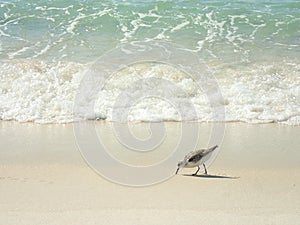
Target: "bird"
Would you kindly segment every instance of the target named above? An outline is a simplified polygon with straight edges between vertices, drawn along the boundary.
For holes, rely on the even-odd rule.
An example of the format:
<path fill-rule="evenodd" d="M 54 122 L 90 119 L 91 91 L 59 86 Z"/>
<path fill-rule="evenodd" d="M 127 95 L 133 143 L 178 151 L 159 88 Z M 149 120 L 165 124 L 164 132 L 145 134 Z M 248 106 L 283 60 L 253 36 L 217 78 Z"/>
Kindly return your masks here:
<path fill-rule="evenodd" d="M 216 145 L 212 147 L 207 149 L 202 149 L 194 151 L 191 152 L 186 155 L 184 159 L 178 162 L 177 169 L 175 175 L 177 174 L 180 168 L 189 168 L 198 167 L 197 171 L 193 174 L 191 175 L 196 176 L 200 169 L 200 165 L 204 165 L 203 166 L 205 170 L 205 174 L 207 174 L 207 170 L 205 164 L 206 160 L 207 162 L 208 157 L 206 157 L 218 147 L 218 145 Z"/>

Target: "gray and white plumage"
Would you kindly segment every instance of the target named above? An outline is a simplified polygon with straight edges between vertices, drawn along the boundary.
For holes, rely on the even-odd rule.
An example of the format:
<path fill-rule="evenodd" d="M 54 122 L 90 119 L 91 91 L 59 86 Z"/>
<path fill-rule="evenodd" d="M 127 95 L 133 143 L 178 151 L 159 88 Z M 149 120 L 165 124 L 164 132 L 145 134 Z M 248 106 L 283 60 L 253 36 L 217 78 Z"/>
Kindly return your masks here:
<path fill-rule="evenodd" d="M 207 170 L 205 164 L 205 163 L 208 159 L 209 154 L 213 152 L 218 146 L 219 145 L 216 145 L 212 147 L 207 149 L 202 149 L 190 152 L 191 153 L 187 154 L 183 160 L 179 161 L 177 171 L 176 169 L 176 174 L 177 174 L 180 168 L 189 168 L 198 167 L 197 171 L 192 175 L 196 175 L 200 169 L 200 165 L 203 165 L 205 170 L 205 174 L 207 174 Z"/>

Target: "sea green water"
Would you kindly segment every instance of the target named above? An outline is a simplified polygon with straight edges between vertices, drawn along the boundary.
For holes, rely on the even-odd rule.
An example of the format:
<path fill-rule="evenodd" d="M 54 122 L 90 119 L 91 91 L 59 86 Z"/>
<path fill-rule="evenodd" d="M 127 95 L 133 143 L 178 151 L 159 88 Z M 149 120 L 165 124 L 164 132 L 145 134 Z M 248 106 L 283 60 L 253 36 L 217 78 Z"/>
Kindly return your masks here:
<path fill-rule="evenodd" d="M 175 44 L 202 60 L 218 84 L 217 88 L 204 83 L 211 96 L 226 113 L 222 121 L 241 121 L 251 123 L 267 123 L 271 122 L 300 125 L 300 0 L 294 0 L 184 0 L 155 1 L 151 0 L 47 0 L 0 0 L 0 119 L 5 120 L 30 121 L 45 123 L 74 121 L 73 111 L 74 103 L 85 70 L 102 56 L 110 56 L 107 52 L 128 43 L 159 41 Z M 172 69 L 159 64 L 150 69 L 149 65 L 143 65 L 135 69 L 127 70 L 117 74 L 98 95 L 89 94 L 87 86 L 87 102 L 92 104 L 96 98 L 95 110 L 81 113 L 86 120 L 86 114 L 93 113 L 87 119 L 112 119 L 112 113 L 116 107 L 116 97 L 138 79 L 142 80 L 147 78 L 168 79 L 174 85 L 187 93 L 185 98 L 173 88 L 163 83 L 150 86 L 173 94 L 164 102 L 164 94 L 157 99 L 142 100 L 136 105 L 130 101 L 127 108 L 133 107 L 129 120 L 142 121 L 183 120 L 169 102 L 178 102 L 182 105 L 191 101 L 197 115 L 192 116 L 190 120 L 205 121 L 216 121 L 206 97 L 190 77 L 183 77 Z M 136 90 L 131 90 L 126 94 L 140 96 L 148 90 L 149 86 L 137 85 Z M 223 99 L 215 99 L 217 89 L 222 93 Z M 186 110 L 187 116 L 192 111 Z"/>
<path fill-rule="evenodd" d="M 202 58 L 217 59 L 228 62 L 247 62 L 267 57 L 287 57 L 294 58 L 300 56 L 300 2 L 295 0 L 284 1 L 259 1 L 251 0 L 239 1 L 219 0 L 211 1 L 207 0 L 201 1 L 136 1 L 132 0 L 128 1 L 102 1 L 94 0 L 80 1 L 76 0 L 22 1 L 13 0 L 9 1 L 1 1 L 0 8 L 0 59 L 33 58 L 54 61 L 71 61 L 88 62 L 97 58 L 107 51 L 121 44 L 138 40 L 163 40 L 178 44 L 199 54 Z"/>

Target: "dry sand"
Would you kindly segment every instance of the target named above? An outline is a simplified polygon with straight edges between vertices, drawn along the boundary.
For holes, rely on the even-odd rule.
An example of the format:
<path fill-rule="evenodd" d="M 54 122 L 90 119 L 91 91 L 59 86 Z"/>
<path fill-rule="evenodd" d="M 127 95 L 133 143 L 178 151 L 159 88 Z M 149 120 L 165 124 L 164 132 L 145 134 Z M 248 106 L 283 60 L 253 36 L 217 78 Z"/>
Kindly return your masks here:
<path fill-rule="evenodd" d="M 141 188 L 127 187 L 112 183 L 104 179 L 93 171 L 82 158 L 76 145 L 72 125 L 40 125 L 28 123 L 21 124 L 14 122 L 1 122 L 0 171 L 0 224 L 10 225 L 21 224 L 160 224 L 258 224 L 300 224 L 300 127 L 285 126 L 276 124 L 254 125 L 239 123 L 227 123 L 225 135 L 218 157 L 209 168 L 209 173 L 216 177 L 194 177 L 183 175 L 193 173 L 193 169 L 184 169 L 180 174 L 162 183 Z M 109 125 L 100 122 L 97 126 L 100 130 L 107 130 Z M 199 146 L 205 146 L 205 132 L 199 140 Z M 168 123 L 171 131 L 176 129 L 176 123 Z M 209 129 L 209 125 L 203 124 L 203 130 Z M 237 179 L 225 178 L 232 177 Z"/>

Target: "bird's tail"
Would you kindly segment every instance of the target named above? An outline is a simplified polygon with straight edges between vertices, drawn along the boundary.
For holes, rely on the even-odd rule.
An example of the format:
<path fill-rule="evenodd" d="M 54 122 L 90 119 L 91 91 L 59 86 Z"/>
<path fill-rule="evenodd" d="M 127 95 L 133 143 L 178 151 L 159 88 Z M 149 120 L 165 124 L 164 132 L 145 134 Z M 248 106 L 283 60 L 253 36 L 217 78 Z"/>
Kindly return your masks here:
<path fill-rule="evenodd" d="M 212 147 L 207 149 L 205 152 L 205 154 L 207 154 L 215 150 L 218 146 L 219 145 L 216 145 Z"/>

